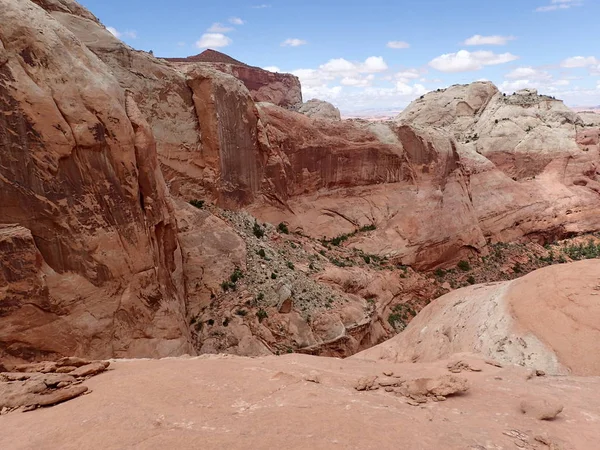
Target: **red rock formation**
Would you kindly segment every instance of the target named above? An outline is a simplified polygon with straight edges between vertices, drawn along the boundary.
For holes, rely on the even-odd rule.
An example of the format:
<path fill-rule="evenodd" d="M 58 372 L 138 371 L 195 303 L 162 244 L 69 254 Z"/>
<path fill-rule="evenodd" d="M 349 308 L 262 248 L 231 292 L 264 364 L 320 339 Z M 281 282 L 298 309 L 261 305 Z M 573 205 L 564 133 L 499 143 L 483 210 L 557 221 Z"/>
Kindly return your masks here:
<path fill-rule="evenodd" d="M 186 72 L 198 66 L 207 66 L 233 76 L 242 81 L 249 91 L 256 102 L 269 102 L 285 108 L 293 108 L 302 103 L 302 96 L 300 83 L 298 78 L 290 74 L 274 73 L 260 68 L 247 65 L 219 52 L 209 49 L 198 55 L 186 58 L 164 58 L 176 67 Z"/>
<path fill-rule="evenodd" d="M 152 131 L 138 109 L 134 99 L 121 88 L 106 66 L 89 52 L 71 33 L 32 2 L 1 0 L 2 22 L 0 29 L 0 109 L 12 113 L 0 115 L 0 221 L 11 226 L 2 228 L 2 289 L 0 293 L 0 357 L 30 359 L 42 356 L 83 355 L 101 358 L 116 356 L 162 356 L 190 351 L 185 309 L 181 262 L 176 225 L 166 188 L 159 169 Z"/>

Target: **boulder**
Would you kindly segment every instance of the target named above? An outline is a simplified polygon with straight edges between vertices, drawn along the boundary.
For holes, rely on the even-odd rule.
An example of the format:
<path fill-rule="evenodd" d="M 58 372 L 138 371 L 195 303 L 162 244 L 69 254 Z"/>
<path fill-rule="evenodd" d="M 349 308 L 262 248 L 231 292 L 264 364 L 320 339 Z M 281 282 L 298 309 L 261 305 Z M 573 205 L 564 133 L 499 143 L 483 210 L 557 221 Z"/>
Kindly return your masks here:
<path fill-rule="evenodd" d="M 331 120 L 335 120 L 337 121 L 341 120 L 341 115 L 339 109 L 330 103 L 316 99 L 312 99 L 307 102 L 302 104 L 298 107 L 297 111 L 309 117 L 314 118 Z"/>

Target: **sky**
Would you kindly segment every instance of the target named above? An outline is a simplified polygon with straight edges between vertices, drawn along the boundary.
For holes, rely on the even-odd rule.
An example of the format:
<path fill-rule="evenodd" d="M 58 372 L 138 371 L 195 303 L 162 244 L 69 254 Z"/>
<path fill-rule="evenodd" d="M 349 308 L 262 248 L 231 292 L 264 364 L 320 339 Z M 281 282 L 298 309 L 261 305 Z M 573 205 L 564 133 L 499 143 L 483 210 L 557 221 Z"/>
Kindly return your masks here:
<path fill-rule="evenodd" d="M 118 37 L 134 48 L 153 52 L 158 57 L 183 57 L 197 54 L 208 48 L 219 50 L 247 64 L 297 75 L 302 83 L 304 100 L 316 98 L 332 102 L 345 113 L 397 111 L 428 91 L 480 80 L 492 80 L 503 92 L 510 93 L 523 88 L 537 88 L 541 93 L 558 97 L 572 107 L 600 105 L 600 41 L 599 34 L 600 0 L 247 0 L 79 0 L 89 9 Z"/>

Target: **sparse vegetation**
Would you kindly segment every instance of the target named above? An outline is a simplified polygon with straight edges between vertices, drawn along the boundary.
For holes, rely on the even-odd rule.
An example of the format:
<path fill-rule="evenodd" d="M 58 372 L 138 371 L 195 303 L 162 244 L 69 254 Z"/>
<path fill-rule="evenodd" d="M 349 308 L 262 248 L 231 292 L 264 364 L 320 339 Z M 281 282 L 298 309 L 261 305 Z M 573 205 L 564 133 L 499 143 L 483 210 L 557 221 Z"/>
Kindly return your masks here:
<path fill-rule="evenodd" d="M 266 259 L 266 254 L 265 250 L 261 248 L 257 253 L 261 258 Z"/>
<path fill-rule="evenodd" d="M 199 209 L 202 209 L 204 206 L 205 202 L 202 200 L 193 200 L 189 201 L 189 204 Z"/>
<path fill-rule="evenodd" d="M 265 234 L 264 228 L 256 221 L 255 220 L 253 227 L 253 233 L 257 238 L 261 239 Z"/>
<path fill-rule="evenodd" d="M 240 269 L 236 267 L 233 272 L 230 276 L 228 280 L 226 280 L 221 283 L 221 287 L 224 292 L 226 292 L 230 290 L 236 290 L 237 286 L 237 282 L 243 277 L 243 273 Z"/>
<path fill-rule="evenodd" d="M 469 285 L 474 285 L 476 282 L 475 278 L 472 275 L 467 278 L 467 283 L 471 284 Z"/>
<path fill-rule="evenodd" d="M 262 308 L 257 311 L 256 315 L 259 321 L 259 323 L 263 323 L 261 322 L 269 317 L 268 316 L 267 312 L 263 309 Z"/>
<path fill-rule="evenodd" d="M 286 264 L 287 266 L 290 270 L 294 270 L 295 268 L 294 264 L 290 261 L 289 260 Z"/>
<path fill-rule="evenodd" d="M 286 224 L 282 222 L 281 224 L 280 222 L 277 228 L 279 232 L 285 234 L 289 234 L 289 230 Z"/>
<path fill-rule="evenodd" d="M 245 317 L 247 315 L 247 311 L 243 309 L 238 309 L 236 312 L 237 315 L 241 317 Z"/>
<path fill-rule="evenodd" d="M 470 264 L 469 262 L 465 260 L 461 260 L 457 265 L 458 269 L 463 270 L 461 271 L 467 272 L 471 270 L 472 269 Z"/>

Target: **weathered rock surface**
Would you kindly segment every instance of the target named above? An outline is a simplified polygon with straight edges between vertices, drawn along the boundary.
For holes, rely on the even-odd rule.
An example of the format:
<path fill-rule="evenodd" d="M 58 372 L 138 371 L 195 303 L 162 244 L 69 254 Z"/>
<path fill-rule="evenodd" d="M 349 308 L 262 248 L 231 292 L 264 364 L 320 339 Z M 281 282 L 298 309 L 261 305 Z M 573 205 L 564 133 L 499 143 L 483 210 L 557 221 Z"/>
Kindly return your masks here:
<path fill-rule="evenodd" d="M 539 420 L 553 420 L 562 412 L 564 408 L 562 404 L 556 400 L 530 397 L 521 401 L 520 407 L 523 413 L 534 417 Z"/>
<path fill-rule="evenodd" d="M 354 390 L 356 380 L 390 371 L 412 380 L 424 379 L 435 380 L 445 375 L 448 361 L 412 364 L 320 358 L 302 355 L 256 358 L 208 355 L 197 358 L 173 358 L 158 360 L 116 361 L 111 366 L 115 369 L 85 381 L 92 393 L 53 408 L 43 408 L 28 414 L 12 413 L 0 416 L 0 447 L 13 449 L 46 448 L 70 448 L 109 449 L 136 447 L 193 449 L 202 441 L 202 448 L 358 448 L 365 449 L 400 448 L 441 449 L 523 448 L 541 450 L 551 448 L 586 450 L 595 448 L 600 437 L 600 391 L 598 378 L 546 377 L 531 381 L 524 381 L 523 369 L 486 367 L 483 372 L 464 374 L 471 389 L 460 395 L 450 395 L 443 401 L 432 396 L 427 403 L 412 400 L 401 393 L 384 389 L 361 391 Z M 520 402 L 528 396 L 539 399 L 556 398 L 565 408 L 553 422 L 521 412 Z M 315 370 L 319 375 L 320 383 L 306 380 Z M 191 395 L 194 388 L 201 389 L 202 395 Z M 476 357 L 464 357 L 470 362 Z"/>
<path fill-rule="evenodd" d="M 290 74 L 270 72 L 260 68 L 247 65 L 214 50 L 209 49 L 198 55 L 186 58 L 165 58 L 172 65 L 185 72 L 198 67 L 208 66 L 214 69 L 233 76 L 241 81 L 250 92 L 255 102 L 268 102 L 286 108 L 293 108 L 302 103 L 302 97 L 300 81 L 296 76 Z"/>
<path fill-rule="evenodd" d="M 492 83 L 479 82 L 464 86 L 456 86 L 428 94 L 413 103 L 397 117 L 397 123 L 442 128 L 457 138 L 461 164 L 468 174 L 470 196 L 482 232 L 490 241 L 509 241 L 526 238 L 543 242 L 569 235 L 598 229 L 599 190 L 597 169 L 600 165 L 597 130 L 589 129 L 581 118 L 559 100 L 527 90 L 507 96 L 500 93 Z"/>
<path fill-rule="evenodd" d="M 133 97 L 122 89 L 107 67 L 70 32 L 33 2 L 1 0 L 2 24 L 0 31 L 0 108 L 11 113 L 0 115 L 0 220 L 3 224 L 0 233 L 0 356 L 4 358 L 33 359 L 75 355 L 99 358 L 115 356 L 162 356 L 190 352 L 183 286 L 182 265 L 172 208 L 158 164 L 152 131 L 140 113 Z M 41 3 L 52 6 L 54 15 L 67 6 L 78 14 L 83 10 L 68 0 Z M 91 17 L 84 14 L 83 20 L 96 24 Z"/>
<path fill-rule="evenodd" d="M 333 120 L 341 120 L 341 115 L 339 109 L 330 103 L 316 99 L 312 99 L 298 106 L 297 111 L 309 117 L 313 118 Z"/>
<path fill-rule="evenodd" d="M 595 324 L 600 320 L 600 305 L 598 298 L 600 260 L 591 260 L 574 263 L 551 266 L 534 272 L 516 280 L 461 289 L 439 298 L 423 309 L 402 333 L 383 344 L 354 356 L 360 358 L 394 361 L 432 361 L 463 352 L 476 352 L 505 364 L 515 364 L 540 370 L 550 374 L 600 375 L 600 357 L 595 350 L 600 334 Z"/>
<path fill-rule="evenodd" d="M 70 400 L 88 392 L 88 388 L 79 383 L 85 379 L 105 371 L 110 363 L 106 361 L 90 361 L 79 358 L 63 358 L 57 362 L 47 362 L 25 365 L 20 365 L 13 368 L 14 372 L 6 372 L 0 373 L 0 415 L 19 408 L 30 410 L 40 407 L 51 406 Z M 82 365 L 66 374 L 61 370 L 67 362 L 73 362 Z"/>

